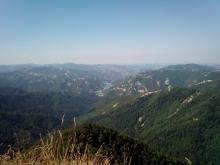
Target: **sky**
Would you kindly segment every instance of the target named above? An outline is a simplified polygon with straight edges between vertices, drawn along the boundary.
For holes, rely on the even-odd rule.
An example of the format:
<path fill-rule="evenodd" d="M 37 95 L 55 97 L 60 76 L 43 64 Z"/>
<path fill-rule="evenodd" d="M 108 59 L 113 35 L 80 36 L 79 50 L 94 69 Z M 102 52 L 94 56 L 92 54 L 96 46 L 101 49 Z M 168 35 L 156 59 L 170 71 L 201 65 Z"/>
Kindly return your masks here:
<path fill-rule="evenodd" d="M 134 64 L 157 63 L 220 63 L 220 0 L 0 0 L 0 64 L 14 64 L 33 63 L 37 64 L 60 63 L 106 64 Z"/>

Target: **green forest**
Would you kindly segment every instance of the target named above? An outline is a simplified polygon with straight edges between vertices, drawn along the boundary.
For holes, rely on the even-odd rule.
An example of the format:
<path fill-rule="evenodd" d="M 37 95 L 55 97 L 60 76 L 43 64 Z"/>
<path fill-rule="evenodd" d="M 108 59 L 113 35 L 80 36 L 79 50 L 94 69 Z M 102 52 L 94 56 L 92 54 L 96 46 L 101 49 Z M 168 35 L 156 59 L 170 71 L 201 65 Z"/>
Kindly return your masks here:
<path fill-rule="evenodd" d="M 48 139 L 51 133 L 55 133 L 56 138 L 61 130 L 64 145 L 69 142 L 74 138 L 79 150 L 81 152 L 88 149 L 91 155 L 96 155 L 100 148 L 105 156 L 109 158 L 111 164 L 175 164 L 189 164 L 204 165 L 211 164 L 216 165 L 220 163 L 220 84 L 220 73 L 216 68 L 198 65 L 194 64 L 170 66 L 158 69 L 142 71 L 142 66 L 137 74 L 138 67 L 134 69 L 122 66 L 117 68 L 113 66 L 80 66 L 72 64 L 64 65 L 55 65 L 43 67 L 29 66 L 10 68 L 4 67 L 0 74 L 0 154 L 5 155 L 11 147 L 16 152 L 22 152 L 25 156 L 25 153 L 31 151 L 39 143 L 41 138 Z M 55 149 L 58 153 L 59 148 Z"/>

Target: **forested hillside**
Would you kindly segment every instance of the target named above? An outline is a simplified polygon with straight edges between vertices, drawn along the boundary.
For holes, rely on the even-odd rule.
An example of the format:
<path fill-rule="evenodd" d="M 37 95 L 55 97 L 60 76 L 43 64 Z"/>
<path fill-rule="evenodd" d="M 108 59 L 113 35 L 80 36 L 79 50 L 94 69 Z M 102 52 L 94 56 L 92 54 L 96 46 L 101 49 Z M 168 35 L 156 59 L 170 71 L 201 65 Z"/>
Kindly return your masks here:
<path fill-rule="evenodd" d="M 187 65 L 174 65 L 162 68 L 161 69 L 142 72 L 132 77 L 128 77 L 121 81 L 113 87 L 113 92 L 122 95 L 142 95 L 142 96 L 157 92 L 161 90 L 169 90 L 174 87 L 184 87 L 188 88 L 188 87 L 197 89 L 201 85 L 205 86 L 207 85 L 211 87 L 211 90 L 219 90 L 219 85 L 209 85 L 218 83 L 220 79 L 220 72 L 218 69 L 210 67 L 193 64 L 189 64 Z M 209 88 L 204 87 L 203 90 L 209 91 Z"/>
<path fill-rule="evenodd" d="M 204 93 L 199 91 L 180 88 L 175 88 L 168 92 L 162 92 L 148 96 L 138 98 L 126 104 L 122 102 L 112 103 L 112 106 L 108 106 L 96 112 L 97 116 L 90 114 L 89 122 L 95 123 L 112 128 L 151 145 L 152 147 L 183 159 L 187 158 L 196 164 L 219 164 L 220 160 L 219 158 L 220 148 L 216 146 L 220 146 L 220 131 L 219 127 L 220 123 L 220 93 Z"/>
<path fill-rule="evenodd" d="M 32 114 L 30 113 L 26 114 L 14 113 L 4 113 L 0 112 L 0 154 L 6 153 L 9 148 L 9 145 L 12 146 L 14 150 L 22 150 L 25 148 L 30 147 L 30 145 L 34 144 L 40 137 L 41 136 L 43 137 L 47 135 L 49 130 L 50 131 L 60 128 L 60 123 L 62 122 L 58 119 L 54 117 L 41 114 L 41 115 Z"/>
<path fill-rule="evenodd" d="M 123 134 L 147 144 L 153 150 L 158 151 L 170 157 L 176 157 L 183 161 L 193 162 L 195 164 L 218 164 L 220 160 L 219 155 L 220 151 L 219 146 L 220 136 L 219 127 L 220 87 L 219 83 L 220 79 L 220 73 L 217 68 L 191 64 L 170 66 L 153 70 L 154 67 L 149 70 L 141 70 L 147 67 L 104 65 L 97 65 L 93 66 L 81 65 L 66 64 L 62 65 L 55 65 L 35 66 L 29 65 L 10 67 L 5 66 L 0 74 L 0 152 L 3 153 L 7 151 L 9 144 L 16 150 L 20 149 L 22 150 L 39 140 L 40 136 L 44 137 L 50 131 L 72 127 L 74 120 L 79 124 L 86 122 L 92 123 L 111 128 L 118 131 Z M 112 152 L 117 149 L 113 145 L 106 148 Z M 114 155 L 121 156 L 121 152 Z M 96 143 L 102 145 L 100 141 Z"/>

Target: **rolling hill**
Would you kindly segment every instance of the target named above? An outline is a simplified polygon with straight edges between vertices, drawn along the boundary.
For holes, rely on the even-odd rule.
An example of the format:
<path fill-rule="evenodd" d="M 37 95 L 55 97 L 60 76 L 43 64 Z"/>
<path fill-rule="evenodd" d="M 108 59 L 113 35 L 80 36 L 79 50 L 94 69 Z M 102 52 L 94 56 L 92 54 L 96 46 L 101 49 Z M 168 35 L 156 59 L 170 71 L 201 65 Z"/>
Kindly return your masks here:
<path fill-rule="evenodd" d="M 191 89 L 175 88 L 170 91 L 164 91 L 148 96 L 140 97 L 133 99 L 126 103 L 120 102 L 121 101 L 115 102 L 115 101 L 103 108 L 98 110 L 88 117 L 87 121 L 118 130 L 118 131 L 148 144 L 152 147 L 182 159 L 182 160 L 186 158 L 190 160 L 195 164 L 219 164 L 220 143 L 220 131 L 219 127 L 220 123 L 220 101 L 220 93 L 205 93 Z"/>
<path fill-rule="evenodd" d="M 220 72 L 217 68 L 193 64 L 189 64 L 187 65 L 173 65 L 169 66 L 156 70 L 147 71 L 139 73 L 135 76 L 129 77 L 127 77 L 123 80 L 117 83 L 113 88 L 112 93 L 119 93 L 117 94 L 121 96 L 130 95 L 142 95 L 142 96 L 150 94 L 154 92 L 157 92 L 161 90 L 169 90 L 174 87 L 187 87 L 194 88 L 196 89 L 198 85 L 204 84 L 215 83 L 220 80 Z M 218 90 L 220 89 L 218 88 L 214 88 Z M 207 91 L 209 90 L 208 88 Z"/>
<path fill-rule="evenodd" d="M 176 157 L 184 161 L 191 161 L 195 164 L 219 164 L 220 158 L 219 140 L 220 135 L 219 128 L 220 123 L 219 118 L 220 82 L 220 71 L 214 67 L 210 67 L 193 64 L 168 66 L 154 70 L 152 65 L 150 70 L 147 66 L 129 66 L 107 65 L 88 65 L 65 64 L 61 65 L 47 65 L 39 66 L 33 65 L 17 66 L 8 68 L 4 66 L 0 74 L 0 136 L 1 152 L 5 152 L 8 145 L 24 148 L 38 140 L 40 132 L 44 137 L 48 131 L 57 130 L 60 126 L 60 120 L 65 114 L 65 121 L 62 128 L 66 128 L 72 126 L 73 118 L 78 117 L 79 123 L 87 122 L 100 125 L 117 130 L 120 134 L 127 135 L 131 138 L 138 140 L 146 144 L 151 148 L 172 157 Z"/>
<path fill-rule="evenodd" d="M 35 149 L 45 147 L 45 144 L 49 145 L 50 149 L 48 154 L 52 154 L 52 157 L 48 160 L 54 160 L 54 162 L 62 162 L 66 159 L 70 161 L 75 161 L 77 158 L 82 159 L 80 156 L 81 154 L 84 158 L 90 155 L 90 159 L 94 156 L 93 162 L 100 159 L 107 158 L 109 163 L 102 163 L 105 164 L 109 164 L 116 165 L 120 164 L 129 165 L 141 165 L 146 164 L 153 165 L 181 165 L 186 164 L 186 161 L 181 161 L 177 159 L 163 154 L 152 149 L 147 145 L 121 134 L 111 129 L 89 124 L 82 125 L 77 125 L 73 128 L 66 130 L 53 133 L 46 137 L 29 149 L 26 151 L 30 152 Z M 38 151 L 39 158 L 41 154 L 42 152 Z M 101 164 L 99 163 L 90 163 L 93 164 Z M 88 158 L 87 162 L 90 160 Z M 69 161 L 64 161 L 67 163 Z"/>

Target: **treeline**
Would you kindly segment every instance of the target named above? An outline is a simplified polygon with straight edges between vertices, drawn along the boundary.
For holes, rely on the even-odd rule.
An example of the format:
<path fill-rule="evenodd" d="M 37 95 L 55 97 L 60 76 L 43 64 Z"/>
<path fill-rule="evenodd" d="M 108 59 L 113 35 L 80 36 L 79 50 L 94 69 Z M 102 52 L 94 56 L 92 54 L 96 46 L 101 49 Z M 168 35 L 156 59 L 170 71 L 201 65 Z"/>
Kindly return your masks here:
<path fill-rule="evenodd" d="M 109 128 L 106 128 L 95 125 L 87 124 L 78 126 L 74 129 L 64 131 L 62 136 L 65 140 L 71 147 L 71 139 L 74 144 L 77 143 L 81 151 L 85 151 L 85 147 L 89 147 L 89 152 L 94 154 L 101 149 L 107 157 L 112 157 L 111 164 L 121 164 L 125 163 L 133 165 L 145 165 L 143 164 L 152 165 L 173 165 L 171 164 L 180 165 L 184 163 L 176 159 L 164 155 L 153 150 L 146 145 L 124 135 L 121 135 L 117 132 Z"/>

